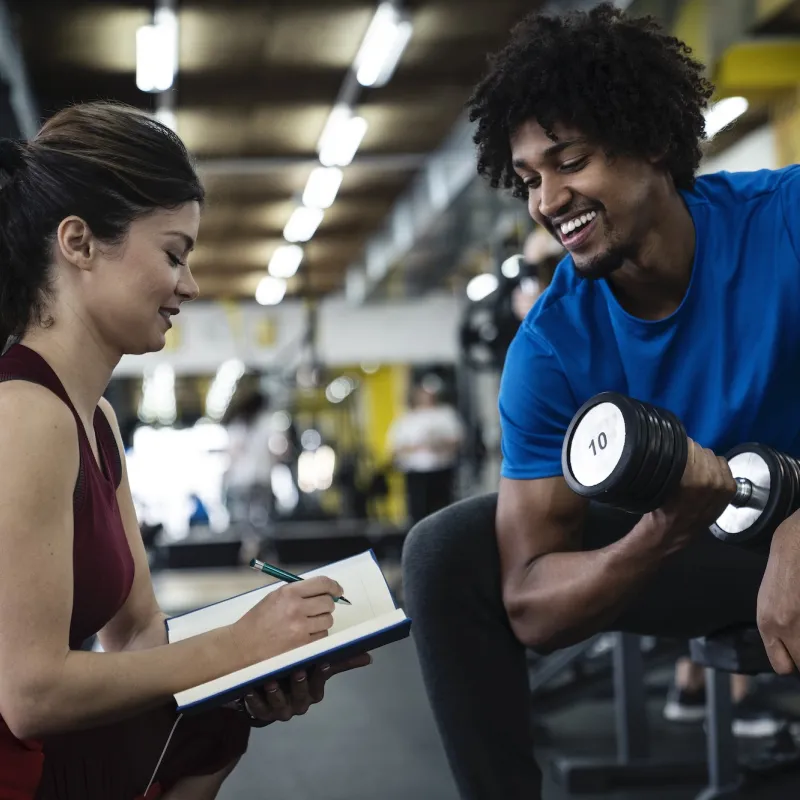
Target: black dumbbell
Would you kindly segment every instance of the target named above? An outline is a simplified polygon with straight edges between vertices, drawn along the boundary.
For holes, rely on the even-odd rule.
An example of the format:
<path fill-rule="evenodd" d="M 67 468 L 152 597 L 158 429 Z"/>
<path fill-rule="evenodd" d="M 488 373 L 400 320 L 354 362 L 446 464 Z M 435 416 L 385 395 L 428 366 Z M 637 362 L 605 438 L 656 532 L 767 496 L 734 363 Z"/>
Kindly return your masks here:
<path fill-rule="evenodd" d="M 658 508 L 677 487 L 685 470 L 688 453 L 687 434 L 679 419 L 671 412 L 617 393 L 607 392 L 593 397 L 580 408 L 569 426 L 562 448 L 562 470 L 568 485 L 579 495 L 635 513 L 643 514 Z M 721 540 L 754 548 L 766 548 L 776 527 L 800 506 L 800 462 L 765 445 L 747 443 L 725 454 L 738 486 L 730 504 L 711 527 L 711 531 Z"/>

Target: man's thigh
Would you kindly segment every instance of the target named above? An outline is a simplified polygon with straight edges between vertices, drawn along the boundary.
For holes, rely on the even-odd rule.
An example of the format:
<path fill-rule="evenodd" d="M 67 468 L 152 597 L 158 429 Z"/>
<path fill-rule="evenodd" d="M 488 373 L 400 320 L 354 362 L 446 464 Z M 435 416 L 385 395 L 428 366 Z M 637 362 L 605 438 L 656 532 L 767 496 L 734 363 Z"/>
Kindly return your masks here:
<path fill-rule="evenodd" d="M 703 635 L 737 624 L 755 624 L 758 589 L 766 567 L 767 557 L 720 541 L 707 530 L 701 530 L 686 548 L 667 557 L 631 598 L 618 618 L 609 628 L 648 635 L 687 638 Z M 595 549 L 605 546 L 625 535 L 637 521 L 638 517 L 592 503 L 584 537 L 584 549 Z"/>

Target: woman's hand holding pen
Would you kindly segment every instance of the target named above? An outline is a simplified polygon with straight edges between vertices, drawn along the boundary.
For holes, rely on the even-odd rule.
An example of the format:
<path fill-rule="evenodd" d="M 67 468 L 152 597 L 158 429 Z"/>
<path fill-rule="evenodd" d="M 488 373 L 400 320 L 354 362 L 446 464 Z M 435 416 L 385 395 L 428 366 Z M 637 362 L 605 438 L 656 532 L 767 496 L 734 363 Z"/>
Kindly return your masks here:
<path fill-rule="evenodd" d="M 245 667 L 314 641 L 326 637 L 333 624 L 334 598 L 343 595 L 343 587 L 329 578 L 320 576 L 283 586 L 269 594 L 229 628 Z"/>

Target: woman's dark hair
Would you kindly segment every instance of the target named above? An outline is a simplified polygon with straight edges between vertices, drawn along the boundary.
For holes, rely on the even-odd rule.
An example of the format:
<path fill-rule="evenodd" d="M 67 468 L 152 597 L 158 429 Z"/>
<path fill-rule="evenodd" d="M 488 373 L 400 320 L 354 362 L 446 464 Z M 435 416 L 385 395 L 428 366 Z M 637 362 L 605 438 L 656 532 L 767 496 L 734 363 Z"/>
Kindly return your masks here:
<path fill-rule="evenodd" d="M 20 335 L 33 323 L 49 324 L 42 318 L 51 287 L 51 251 L 57 227 L 66 216 L 75 215 L 84 220 L 98 239 L 112 246 L 123 243 L 131 223 L 161 208 L 175 208 L 188 201 L 204 202 L 204 191 L 185 146 L 176 134 L 140 110 L 106 101 L 72 106 L 51 117 L 31 142 L 0 140 L 0 348 L 9 336 Z"/>
<path fill-rule="evenodd" d="M 689 46 L 664 32 L 652 17 L 630 18 L 606 2 L 586 12 L 574 12 L 561 16 L 529 15 L 513 29 L 509 45 L 489 59 L 489 70 L 469 100 L 470 120 L 478 123 L 474 138 L 478 151 L 478 173 L 489 178 L 492 187 L 511 188 L 515 197 L 527 198 L 527 189 L 512 168 L 509 137 L 525 122 L 534 118 L 547 132 L 557 123 L 575 128 L 609 154 L 659 158 L 679 189 L 691 189 L 701 156 L 700 144 L 705 134 L 704 112 L 714 88 L 704 77 L 702 64 L 692 59 Z"/>

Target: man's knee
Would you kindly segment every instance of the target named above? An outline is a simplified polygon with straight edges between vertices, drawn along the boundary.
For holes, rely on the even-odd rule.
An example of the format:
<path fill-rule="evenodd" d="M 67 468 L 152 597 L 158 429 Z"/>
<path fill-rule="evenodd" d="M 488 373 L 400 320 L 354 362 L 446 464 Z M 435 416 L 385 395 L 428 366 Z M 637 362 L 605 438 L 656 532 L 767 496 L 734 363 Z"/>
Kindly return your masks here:
<path fill-rule="evenodd" d="M 494 543 L 494 524 L 496 505 L 496 495 L 483 495 L 458 502 L 431 515 L 414 525 L 406 539 L 403 552 L 403 563 L 409 568 L 426 569 L 429 565 L 444 561 L 451 563 L 451 558 L 458 558 L 459 554 L 468 554 L 476 550 L 485 549 L 489 542 Z"/>
<path fill-rule="evenodd" d="M 450 506 L 426 518 L 414 526 L 406 538 L 402 559 L 404 588 L 407 596 L 418 599 L 423 595 L 452 591 L 452 582 L 476 580 L 481 571 L 491 571 L 498 562 L 494 523 L 496 506 L 496 495 L 486 495 L 465 500 Z"/>

